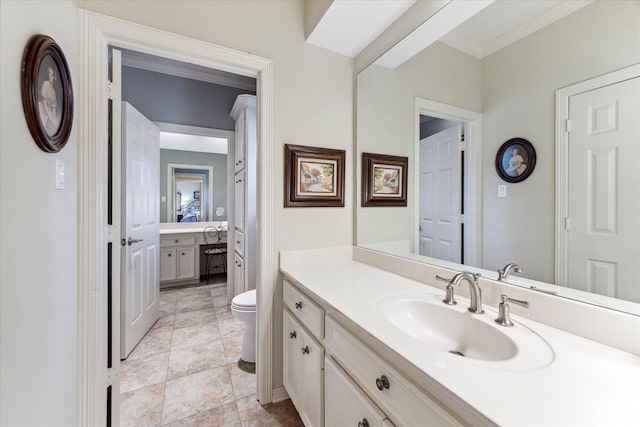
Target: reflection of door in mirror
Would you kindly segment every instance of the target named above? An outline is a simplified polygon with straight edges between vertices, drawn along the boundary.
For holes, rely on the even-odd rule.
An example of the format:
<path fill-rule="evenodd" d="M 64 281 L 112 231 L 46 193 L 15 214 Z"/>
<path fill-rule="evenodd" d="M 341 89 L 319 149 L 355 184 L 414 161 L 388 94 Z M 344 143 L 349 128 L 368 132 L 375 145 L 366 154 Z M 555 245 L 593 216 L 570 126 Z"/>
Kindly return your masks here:
<path fill-rule="evenodd" d="M 167 218 L 172 222 L 200 222 L 213 221 L 214 216 L 213 205 L 214 194 L 213 171 L 213 167 L 209 166 L 169 163 L 167 167 L 168 184 L 167 187 L 172 190 L 168 193 L 174 198 L 167 203 Z"/>

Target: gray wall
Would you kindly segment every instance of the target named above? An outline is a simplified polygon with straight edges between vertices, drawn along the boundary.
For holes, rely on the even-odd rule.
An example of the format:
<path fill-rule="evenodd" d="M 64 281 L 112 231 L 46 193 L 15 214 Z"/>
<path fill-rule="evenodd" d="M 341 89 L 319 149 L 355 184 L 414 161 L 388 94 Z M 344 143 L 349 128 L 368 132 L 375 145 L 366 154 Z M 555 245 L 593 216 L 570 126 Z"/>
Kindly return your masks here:
<path fill-rule="evenodd" d="M 421 140 L 425 138 L 436 134 L 452 127 L 460 125 L 462 122 L 457 121 L 453 120 L 447 120 L 435 118 L 420 124 L 420 138 Z"/>
<path fill-rule="evenodd" d="M 234 131 L 235 123 L 229 114 L 238 94 L 255 94 L 255 92 L 218 85 L 129 67 L 123 67 L 123 100 L 131 104 L 150 120 L 170 123 Z"/>
<path fill-rule="evenodd" d="M 167 175 L 168 163 L 176 163 L 188 165 L 196 165 L 213 166 L 213 206 L 214 212 L 217 207 L 224 207 L 226 213 L 221 217 L 214 217 L 214 221 L 226 221 L 228 208 L 227 205 L 227 155 L 186 151 L 160 149 L 160 195 L 170 200 L 167 187 Z M 161 202 L 160 207 L 160 223 L 167 222 L 167 202 Z"/>

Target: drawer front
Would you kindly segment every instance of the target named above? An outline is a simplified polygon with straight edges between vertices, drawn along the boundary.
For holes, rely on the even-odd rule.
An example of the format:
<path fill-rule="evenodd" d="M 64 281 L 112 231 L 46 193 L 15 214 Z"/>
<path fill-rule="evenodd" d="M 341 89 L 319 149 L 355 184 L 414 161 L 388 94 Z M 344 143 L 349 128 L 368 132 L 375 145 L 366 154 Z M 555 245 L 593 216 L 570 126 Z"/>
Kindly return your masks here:
<path fill-rule="evenodd" d="M 329 317 L 326 320 L 326 338 L 325 342 L 329 350 L 373 400 L 376 401 L 392 422 L 397 425 L 460 426 L 458 422 L 408 381 L 394 369 L 375 355 L 355 337 L 338 324 L 335 320 Z"/>
<path fill-rule="evenodd" d="M 334 361 L 331 357 L 325 357 L 325 426 L 356 426 L 364 424 L 374 427 L 382 427 L 385 416 L 362 391 Z"/>
<path fill-rule="evenodd" d="M 195 236 L 165 236 L 160 239 L 160 247 L 181 246 L 191 246 L 195 245 Z"/>
<path fill-rule="evenodd" d="M 240 256 L 244 257 L 244 248 L 245 250 L 244 241 L 245 241 L 243 232 L 236 230 L 234 235 L 235 241 L 235 250 Z"/>
<path fill-rule="evenodd" d="M 301 322 L 317 339 L 321 340 L 324 335 L 324 310 L 313 302 L 294 286 L 285 279 L 284 284 L 283 298 L 285 304 L 290 310 Z"/>

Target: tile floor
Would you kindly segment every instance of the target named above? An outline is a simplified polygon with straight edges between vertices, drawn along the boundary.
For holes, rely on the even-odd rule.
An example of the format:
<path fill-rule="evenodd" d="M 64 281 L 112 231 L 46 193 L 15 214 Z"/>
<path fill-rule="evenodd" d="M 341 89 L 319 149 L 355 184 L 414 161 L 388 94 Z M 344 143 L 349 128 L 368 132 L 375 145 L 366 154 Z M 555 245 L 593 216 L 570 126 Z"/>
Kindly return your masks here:
<path fill-rule="evenodd" d="M 256 400 L 256 376 L 251 371 L 252 365 L 239 362 L 241 351 L 243 324 L 234 318 L 226 301 L 226 282 L 214 284 L 160 291 L 160 318 L 121 366 L 120 388 L 121 392 L 121 426 L 231 426 L 304 426 L 290 400 L 261 407 Z"/>

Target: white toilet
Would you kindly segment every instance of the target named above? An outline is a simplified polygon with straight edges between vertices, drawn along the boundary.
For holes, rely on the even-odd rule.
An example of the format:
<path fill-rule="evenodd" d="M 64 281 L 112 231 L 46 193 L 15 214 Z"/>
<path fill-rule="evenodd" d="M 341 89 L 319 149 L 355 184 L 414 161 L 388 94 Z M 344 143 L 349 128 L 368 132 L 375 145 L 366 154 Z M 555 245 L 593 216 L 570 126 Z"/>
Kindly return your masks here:
<path fill-rule="evenodd" d="M 244 362 L 255 363 L 256 345 L 256 290 L 255 289 L 240 294 L 234 297 L 231 304 L 231 310 L 236 319 L 244 322 L 244 333 L 241 358 Z"/>

